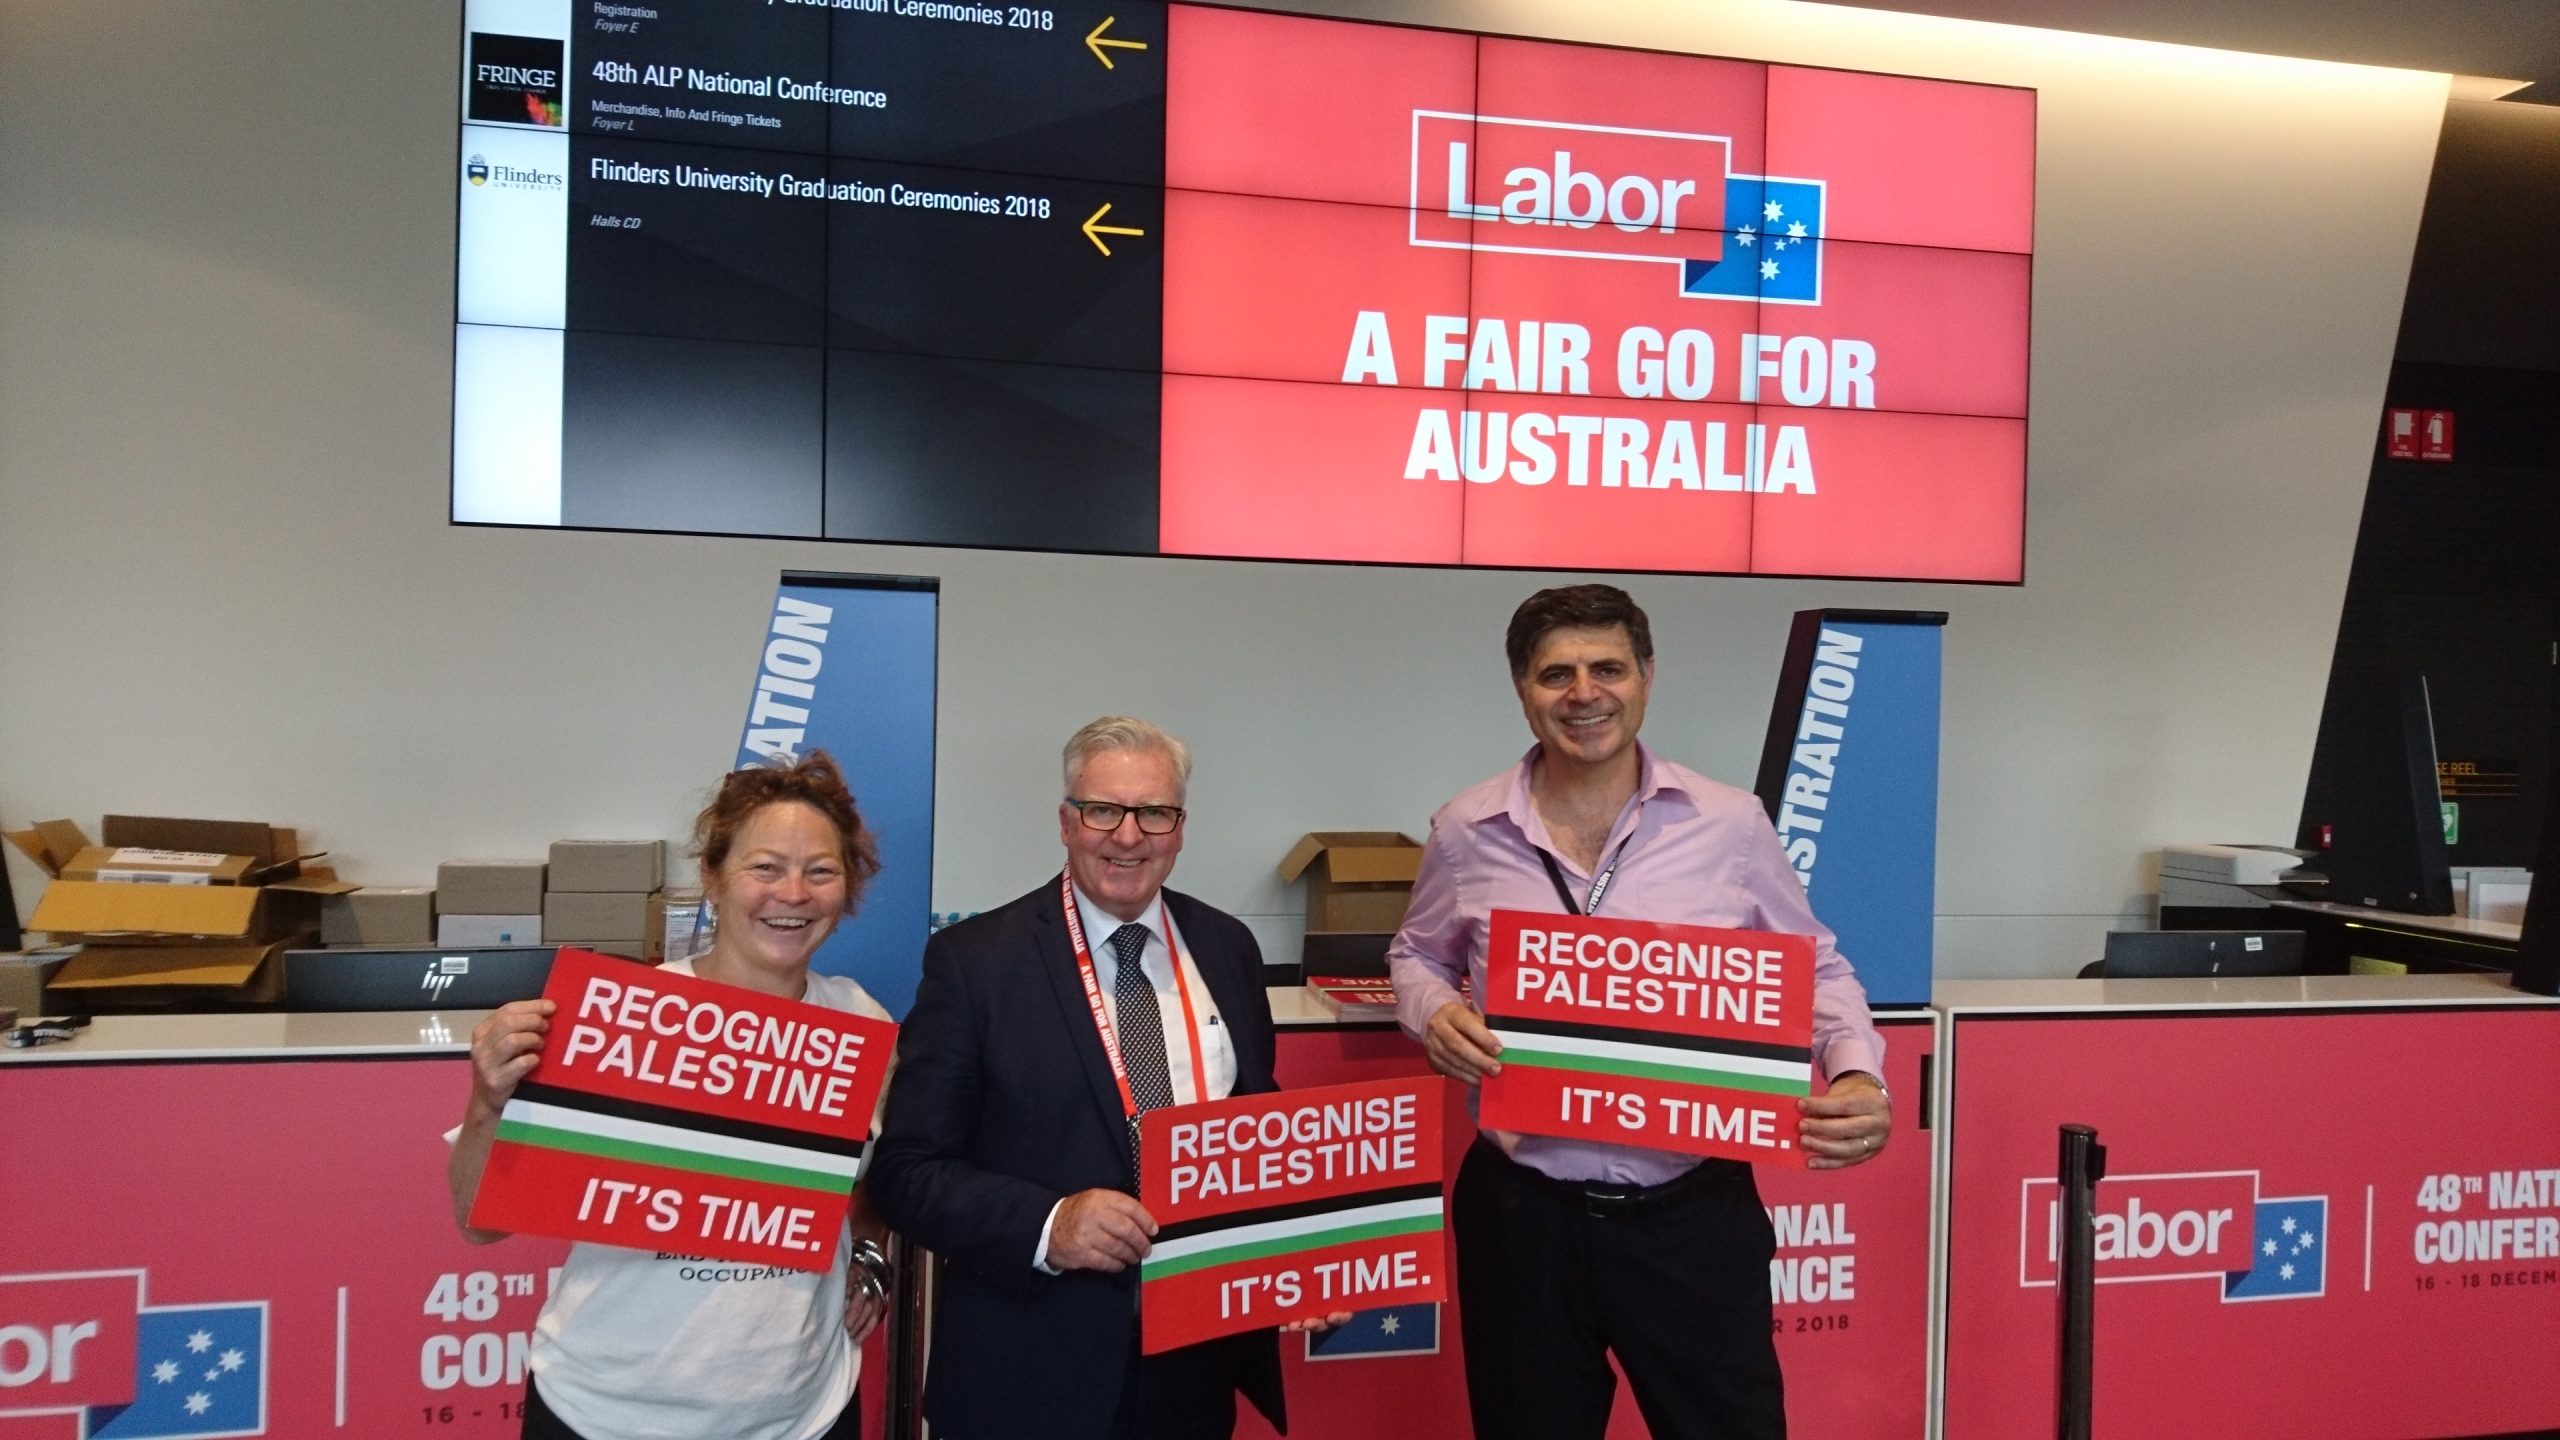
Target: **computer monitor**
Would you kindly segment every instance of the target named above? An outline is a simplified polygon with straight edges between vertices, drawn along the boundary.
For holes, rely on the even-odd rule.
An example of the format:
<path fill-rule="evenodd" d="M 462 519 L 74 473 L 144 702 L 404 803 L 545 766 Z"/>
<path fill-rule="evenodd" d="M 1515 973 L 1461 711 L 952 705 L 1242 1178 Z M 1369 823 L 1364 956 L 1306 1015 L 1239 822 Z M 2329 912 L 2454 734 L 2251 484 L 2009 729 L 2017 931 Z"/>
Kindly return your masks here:
<path fill-rule="evenodd" d="M 557 947 L 405 947 L 291 950 L 286 951 L 284 1009 L 295 1011 L 401 1011 L 489 1009 L 516 1000 L 540 997 Z"/>
<path fill-rule="evenodd" d="M 2111 931 L 2104 940 L 2102 978 L 2219 978 L 2239 976 L 2296 976 L 2304 971 L 2305 932 L 2296 930 L 2199 931 L 2185 930 Z"/>
<path fill-rule="evenodd" d="M 2427 680 L 2419 674 L 2363 672 L 2335 677 L 2323 726 L 2323 754 L 2306 803 L 2305 826 L 2315 844 L 2326 826 L 2327 844 L 2304 867 L 2326 880 L 2323 899 L 2416 915 L 2453 914 L 2450 868 L 2444 838 L 2435 740 Z"/>

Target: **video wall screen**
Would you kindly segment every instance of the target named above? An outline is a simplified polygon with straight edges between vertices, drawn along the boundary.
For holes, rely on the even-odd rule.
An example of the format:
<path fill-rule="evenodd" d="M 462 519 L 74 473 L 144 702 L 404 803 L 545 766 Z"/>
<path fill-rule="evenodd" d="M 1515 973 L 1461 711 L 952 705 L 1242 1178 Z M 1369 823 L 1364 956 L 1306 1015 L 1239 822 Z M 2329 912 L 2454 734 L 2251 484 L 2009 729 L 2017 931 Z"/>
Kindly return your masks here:
<path fill-rule="evenodd" d="M 452 519 L 464 522 L 1230 558 L 2015 582 L 2022 578 L 2035 112 L 2030 90 L 1182 5 L 946 3 L 942 0 L 467 0 L 463 55 Z"/>

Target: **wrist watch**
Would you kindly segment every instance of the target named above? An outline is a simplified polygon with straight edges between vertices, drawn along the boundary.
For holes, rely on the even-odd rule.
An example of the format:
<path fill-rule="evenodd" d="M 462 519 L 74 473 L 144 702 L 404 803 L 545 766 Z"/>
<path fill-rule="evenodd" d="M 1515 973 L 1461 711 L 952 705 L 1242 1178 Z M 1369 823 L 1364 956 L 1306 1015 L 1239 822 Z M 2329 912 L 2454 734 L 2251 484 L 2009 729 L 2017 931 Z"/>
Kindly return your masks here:
<path fill-rule="evenodd" d="M 1862 1070 L 1843 1071 L 1841 1077 L 1834 1077 L 1835 1080 L 1852 1074 L 1866 1076 L 1873 1084 L 1875 1089 L 1885 1100 L 1890 1108 L 1892 1101 L 1891 1092 L 1881 1077 L 1873 1072 Z"/>

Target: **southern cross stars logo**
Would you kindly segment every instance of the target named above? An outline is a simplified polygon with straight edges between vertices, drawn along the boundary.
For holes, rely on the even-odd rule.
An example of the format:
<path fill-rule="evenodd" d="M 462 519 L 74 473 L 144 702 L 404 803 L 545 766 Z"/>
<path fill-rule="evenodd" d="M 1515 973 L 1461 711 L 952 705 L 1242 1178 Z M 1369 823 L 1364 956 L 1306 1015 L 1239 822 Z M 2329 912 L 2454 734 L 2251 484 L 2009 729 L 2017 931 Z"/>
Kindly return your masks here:
<path fill-rule="evenodd" d="M 1823 182 L 1772 177 L 1728 176 L 1725 182 L 1728 223 L 1740 218 L 1724 236 L 1723 254 L 1718 260 L 1685 260 L 1681 293 L 1690 298 L 1752 299 L 1767 303 L 1814 305 L 1821 301 Z"/>
<path fill-rule="evenodd" d="M 2325 1233 L 2327 1229 L 2327 1197 L 2258 1198 L 2250 1270 L 2225 1274 L 2223 1297 L 2227 1302 L 2318 1297 L 2325 1292 Z"/>
<path fill-rule="evenodd" d="M 266 1305 L 250 1303 L 144 1308 L 139 1312 L 137 1342 L 140 1370 L 133 1400 L 129 1405 L 94 1407 L 85 1412 L 84 1436 L 91 1440 L 162 1440 L 162 1436 L 206 1440 L 212 1437 L 261 1435 L 266 1431 Z"/>

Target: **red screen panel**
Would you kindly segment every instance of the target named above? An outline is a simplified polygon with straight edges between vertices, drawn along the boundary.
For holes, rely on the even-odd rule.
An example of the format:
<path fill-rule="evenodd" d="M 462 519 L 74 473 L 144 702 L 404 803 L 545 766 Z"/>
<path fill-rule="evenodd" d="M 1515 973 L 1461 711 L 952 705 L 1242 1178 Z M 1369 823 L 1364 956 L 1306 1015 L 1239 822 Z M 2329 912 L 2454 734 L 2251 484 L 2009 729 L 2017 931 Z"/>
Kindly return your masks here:
<path fill-rule="evenodd" d="M 1460 440 L 1461 488 L 1466 500 L 1464 563 L 1482 565 L 1732 572 L 1749 567 L 1752 496 L 1743 492 L 1741 445 L 1754 418 L 1752 407 L 1680 402 L 1478 395 Z"/>
<path fill-rule="evenodd" d="M 1169 8 L 1165 180 L 1166 187 L 1406 207 L 1412 197 L 1412 111 L 1474 112 L 1476 39 L 1469 35 L 1175 5 Z"/>
<path fill-rule="evenodd" d="M 1768 150 L 1770 174 L 1821 178 L 1831 186 L 1825 233 L 1837 239 L 1942 247 L 2028 252 L 2032 247 L 2035 98 L 2031 91 L 1847 71 L 1772 66 L 1769 73 Z"/>
<path fill-rule="evenodd" d="M 1754 497 L 1752 568 L 1753 573 L 2014 582 L 2021 578 L 2025 460 L 2025 421 L 2009 419 L 1762 407 L 1759 414 L 1771 455 L 1765 463 L 1771 492 Z M 1811 494 L 1777 487 L 1789 478 L 1798 442 L 1814 487 Z"/>
<path fill-rule="evenodd" d="M 1163 367 L 1166 372 L 1338 383 L 1343 380 L 1362 311 L 1384 311 L 1395 330 L 1395 379 L 1376 383 L 1420 384 L 1424 315 L 1465 316 L 1468 310 L 1468 253 L 1410 245 L 1406 209 L 1172 190 L 1166 194 Z"/>
<path fill-rule="evenodd" d="M 1824 242 L 1821 305 L 1768 305 L 1761 316 L 1763 332 L 1786 337 L 1809 336 L 1826 342 L 1818 359 L 1800 346 L 1793 356 L 1752 357 L 1762 402 L 1797 403 L 1810 387 L 1822 396 L 1812 403 L 1894 411 L 1921 411 L 2023 418 L 2027 412 L 2030 260 L 2021 254 L 1832 241 Z M 1758 373 L 1762 364 L 1776 365 L 1775 373 Z"/>
<path fill-rule="evenodd" d="M 1434 396 L 1401 389 L 1167 375 L 1164 380 L 1160 548 L 1168 554 L 1458 564 L 1462 485 L 1403 479 L 1419 408 L 1460 395 Z"/>

